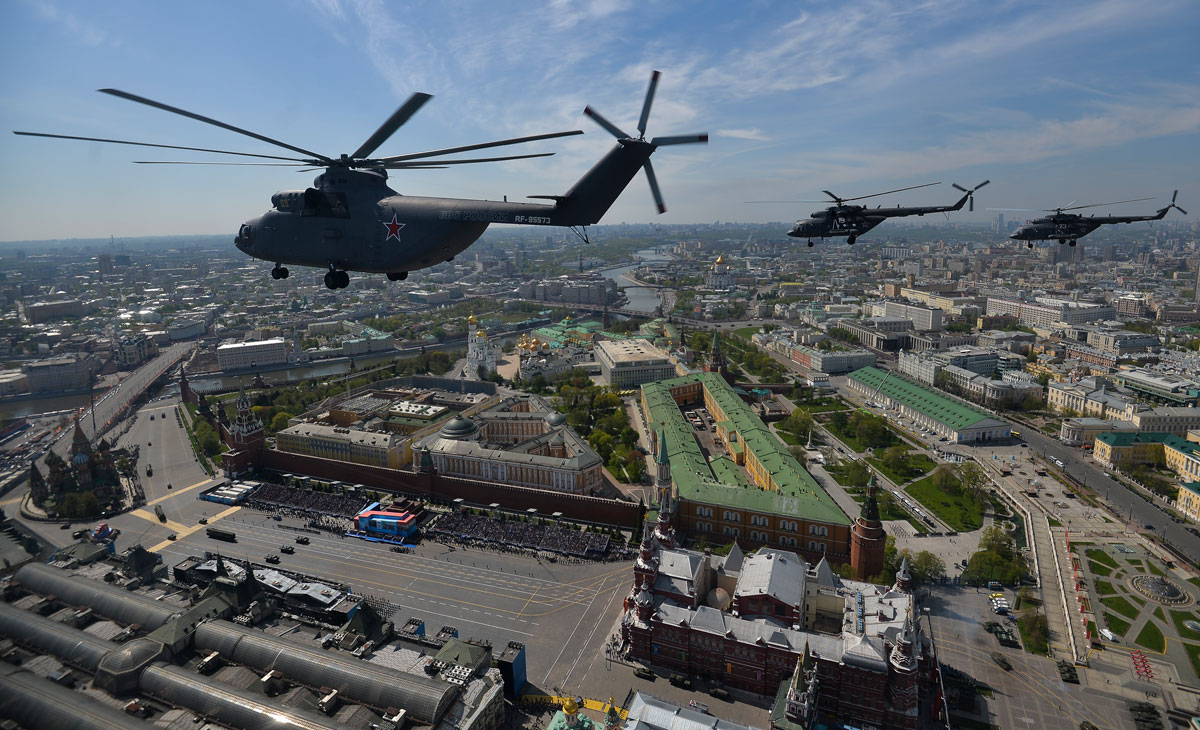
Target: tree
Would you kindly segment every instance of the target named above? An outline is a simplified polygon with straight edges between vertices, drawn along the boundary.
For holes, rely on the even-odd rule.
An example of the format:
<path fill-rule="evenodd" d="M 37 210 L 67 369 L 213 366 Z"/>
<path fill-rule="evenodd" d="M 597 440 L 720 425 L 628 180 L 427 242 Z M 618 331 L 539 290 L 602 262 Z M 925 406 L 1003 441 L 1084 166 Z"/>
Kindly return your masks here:
<path fill-rule="evenodd" d="M 286 411 L 278 411 L 271 420 L 269 426 L 269 430 L 273 432 L 278 432 L 288 427 L 289 420 L 294 416 Z"/>
<path fill-rule="evenodd" d="M 1022 402 L 1021 407 L 1023 411 L 1031 412 L 1039 410 L 1043 404 L 1043 400 L 1041 394 L 1030 392 Z"/>
<path fill-rule="evenodd" d="M 799 409 L 794 409 L 785 421 L 783 425 L 786 431 L 790 433 L 797 441 L 803 441 L 807 439 L 808 434 L 812 429 L 814 425 L 814 420 L 812 414 L 806 411 Z"/>
<path fill-rule="evenodd" d="M 881 458 L 881 462 L 884 468 L 892 473 L 903 477 L 907 476 L 909 469 L 909 457 L 907 447 L 900 445 L 896 445 L 885 450 Z"/>
<path fill-rule="evenodd" d="M 981 535 L 979 547 L 981 551 L 994 552 L 1001 556 L 1006 558 L 1012 555 L 1015 543 L 1013 539 L 1004 529 L 997 525 L 993 525 L 984 529 Z"/>
<path fill-rule="evenodd" d="M 932 475 L 932 482 L 933 486 L 942 491 L 950 493 L 957 491 L 959 488 L 959 481 L 954 467 L 948 464 L 942 464 L 936 467 Z"/>
<path fill-rule="evenodd" d="M 914 584 L 926 584 L 939 582 L 946 577 L 946 565 L 941 558 L 929 551 L 923 550 L 910 559 L 910 571 Z"/>
<path fill-rule="evenodd" d="M 853 460 L 848 462 L 843 472 L 844 486 L 851 487 L 865 487 L 870 479 L 870 471 L 867 465 L 861 460 Z"/>
<path fill-rule="evenodd" d="M 807 454 L 806 450 L 803 446 L 795 445 L 789 447 L 788 450 L 789 454 L 799 462 L 802 467 L 807 466 Z"/>

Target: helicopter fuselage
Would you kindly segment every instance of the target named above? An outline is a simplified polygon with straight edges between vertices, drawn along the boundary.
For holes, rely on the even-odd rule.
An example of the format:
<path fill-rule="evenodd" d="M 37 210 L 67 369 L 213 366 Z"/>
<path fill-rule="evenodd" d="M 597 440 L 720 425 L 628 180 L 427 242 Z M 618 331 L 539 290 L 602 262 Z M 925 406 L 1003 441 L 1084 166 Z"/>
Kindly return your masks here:
<path fill-rule="evenodd" d="M 522 225 L 577 226 L 595 224 L 654 151 L 653 144 L 627 139 L 616 146 L 563 196 L 552 196 L 554 205 L 402 195 L 388 187 L 384 170 L 331 169 L 317 177 L 311 189 L 279 192 L 272 196 L 272 209 L 242 225 L 234 241 L 237 248 L 250 256 L 282 266 L 292 265 L 371 273 L 405 273 L 449 261 L 475 242 L 491 223 Z"/>
<path fill-rule="evenodd" d="M 961 200 L 951 206 L 929 206 L 884 208 L 880 207 L 872 208 L 860 205 L 846 205 L 834 206 L 813 212 L 808 219 L 798 220 L 787 235 L 799 238 L 856 237 L 870 231 L 888 218 L 915 216 L 944 212 L 949 212 L 961 209 L 968 196 L 964 196 Z"/>
<path fill-rule="evenodd" d="M 1072 242 L 1096 230 L 1102 225 L 1161 220 L 1169 210 L 1170 205 L 1151 215 L 1129 216 L 1086 216 L 1070 213 L 1055 213 L 1051 215 L 1027 221 L 1009 236 L 1010 239 L 1032 242 L 1042 240 L 1057 240 L 1061 242 Z"/>

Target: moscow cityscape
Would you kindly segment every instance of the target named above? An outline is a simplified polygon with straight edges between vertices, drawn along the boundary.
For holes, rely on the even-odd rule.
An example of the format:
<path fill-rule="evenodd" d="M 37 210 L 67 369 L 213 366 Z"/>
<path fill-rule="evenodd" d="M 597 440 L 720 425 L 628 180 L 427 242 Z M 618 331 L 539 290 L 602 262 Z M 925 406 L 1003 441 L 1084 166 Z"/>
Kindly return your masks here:
<path fill-rule="evenodd" d="M 968 11 L 929 4 L 707 7 L 703 20 L 670 3 L 641 11 L 624 2 L 547 2 L 531 25 L 515 9 L 470 3 L 457 10 L 329 0 L 281 14 L 220 3 L 211 12 L 137 4 L 111 14 L 55 2 L 8 8 L 7 55 L 37 58 L 31 78 L 8 82 L 0 256 L 0 727 L 19 729 L 100 728 L 550 730 L 1194 729 L 1200 726 L 1200 224 L 1195 216 L 1200 120 L 1194 62 L 1169 82 L 1155 80 L 1163 66 L 1198 60 L 1185 28 L 1199 19 L 1189 5 L 1067 4 L 1089 36 L 1052 52 L 1035 43 L 1063 14 L 1034 6 Z M 274 60 L 305 57 L 261 26 L 277 23 L 280 33 L 322 33 L 337 51 L 314 53 L 312 75 Z M 838 105 L 846 80 L 876 93 L 858 113 Z M 1124 79 L 1107 87 L 1082 70 L 1099 48 L 1121 50 L 1094 63 Z M 918 87 L 930 82 L 961 90 L 937 101 Z M 204 73 L 229 75 L 228 89 L 204 88 Z M 207 70 L 190 48 L 222 51 Z M 887 90 L 894 64 L 915 74 Z M 185 25 L 176 45 L 159 31 Z M 811 116 L 808 94 L 831 116 Z"/>

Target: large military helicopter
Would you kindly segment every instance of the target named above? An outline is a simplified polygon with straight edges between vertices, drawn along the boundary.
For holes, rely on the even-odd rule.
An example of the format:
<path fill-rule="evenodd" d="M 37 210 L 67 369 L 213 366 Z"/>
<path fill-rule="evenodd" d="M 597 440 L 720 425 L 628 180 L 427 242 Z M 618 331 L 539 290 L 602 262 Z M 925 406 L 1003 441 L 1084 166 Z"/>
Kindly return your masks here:
<path fill-rule="evenodd" d="M 1187 215 L 1186 211 L 1176 205 L 1177 189 L 1167 206 L 1158 210 L 1154 215 L 1130 216 L 1086 216 L 1068 211 L 1149 200 L 1153 198 L 1135 199 L 1102 204 L 1074 205 L 1043 211 L 1052 215 L 1027 221 L 1018 228 L 1009 238 L 1027 242 L 1028 248 L 1033 248 L 1036 241 L 1057 239 L 1060 244 L 1066 243 L 1075 247 L 1078 238 L 1085 236 L 1105 224 L 1131 223 L 1135 222 L 1161 220 L 1170 209 L 1174 208 Z M 998 210 L 1028 210 L 1026 209 L 994 209 Z"/>
<path fill-rule="evenodd" d="M 388 169 L 439 169 L 449 166 L 549 156 L 545 153 L 469 159 L 444 159 L 445 155 L 579 134 L 581 130 L 544 134 L 386 157 L 370 156 L 432 96 L 415 93 L 351 155 L 326 156 L 206 117 L 123 91 L 102 88 L 101 92 L 211 124 L 298 153 L 304 157 L 287 157 L 180 146 L 29 132 L 15 134 L 207 152 L 272 160 L 277 162 L 204 162 L 142 161 L 138 164 L 213 164 L 293 166 L 324 169 L 309 189 L 277 192 L 271 199 L 272 209 L 242 225 L 233 243 L 249 256 L 275 263 L 272 278 L 288 278 L 288 264 L 328 269 L 323 280 L 329 289 L 345 288 L 349 283 L 348 271 L 383 273 L 392 281 L 407 279 L 408 272 L 449 261 L 477 240 L 490 223 L 563 226 L 575 229 L 598 222 L 639 170 L 644 168 L 659 214 L 666 210 L 650 158 L 659 146 L 708 142 L 708 134 L 645 138 L 645 130 L 661 72 L 653 71 L 633 138 L 588 106 L 583 112 L 618 139 L 617 144 L 564 194 L 528 196 L 551 200 L 551 204 L 404 196 L 389 188 L 386 181 Z"/>
<path fill-rule="evenodd" d="M 827 190 L 822 191 L 833 200 L 834 205 L 812 213 L 810 218 L 797 221 L 787 235 L 792 237 L 806 238 L 809 248 L 814 245 L 813 238 L 822 238 L 846 236 L 848 245 L 853 245 L 859 236 L 871 230 L 888 218 L 915 216 L 956 211 L 969 202 L 972 212 L 974 203 L 973 196 L 977 190 L 989 184 L 991 180 L 985 180 L 970 190 L 952 182 L 953 187 L 965 193 L 955 204 L 947 206 L 927 206 L 887 208 L 879 207 L 873 209 L 863 205 L 848 205 L 849 202 L 940 184 L 935 182 L 850 198 L 842 198 Z M 823 201 L 749 201 L 764 203 L 810 203 Z"/>

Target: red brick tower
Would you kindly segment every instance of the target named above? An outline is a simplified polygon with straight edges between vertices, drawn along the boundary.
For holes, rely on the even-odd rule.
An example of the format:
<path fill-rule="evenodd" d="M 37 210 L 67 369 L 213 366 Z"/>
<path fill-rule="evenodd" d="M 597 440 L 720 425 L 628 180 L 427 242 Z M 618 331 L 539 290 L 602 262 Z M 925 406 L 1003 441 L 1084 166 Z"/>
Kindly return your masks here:
<path fill-rule="evenodd" d="M 866 580 L 881 573 L 884 569 L 884 556 L 886 537 L 879 514 L 874 476 L 872 475 L 867 487 L 867 498 L 863 505 L 861 514 L 855 521 L 851 536 L 851 563 L 855 570 L 855 575 L 858 580 Z"/>

